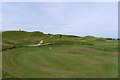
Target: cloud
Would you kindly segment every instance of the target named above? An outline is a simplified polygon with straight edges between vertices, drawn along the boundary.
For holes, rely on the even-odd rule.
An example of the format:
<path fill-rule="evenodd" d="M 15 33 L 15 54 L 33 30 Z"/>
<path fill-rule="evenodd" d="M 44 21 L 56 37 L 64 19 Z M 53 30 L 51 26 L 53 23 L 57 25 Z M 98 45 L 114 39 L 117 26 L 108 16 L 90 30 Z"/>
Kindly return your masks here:
<path fill-rule="evenodd" d="M 14 3 L 16 2 L 10 3 L 9 2 L 3 4 L 3 30 L 20 29 L 31 31 L 34 30 L 38 30 L 42 31 L 46 33 L 55 33 L 70 34 L 81 35 L 89 35 L 87 34 L 93 35 L 107 37 L 117 37 L 118 23 L 118 16 L 117 7 L 118 9 L 117 3 L 111 2 L 70 2 L 30 2 L 22 2 Z"/>

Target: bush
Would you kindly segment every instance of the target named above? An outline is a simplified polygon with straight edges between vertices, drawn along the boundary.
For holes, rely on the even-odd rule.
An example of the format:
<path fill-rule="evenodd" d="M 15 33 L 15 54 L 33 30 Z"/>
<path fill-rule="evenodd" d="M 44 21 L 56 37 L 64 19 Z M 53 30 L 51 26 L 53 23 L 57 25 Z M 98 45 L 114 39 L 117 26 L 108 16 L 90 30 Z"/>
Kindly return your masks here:
<path fill-rule="evenodd" d="M 80 37 L 78 36 L 72 35 L 68 35 L 67 37 L 78 38 Z"/>
<path fill-rule="evenodd" d="M 108 40 L 114 40 L 111 38 L 105 38 Z"/>
<path fill-rule="evenodd" d="M 104 38 L 96 38 L 97 41 L 106 41 L 106 39 Z"/>

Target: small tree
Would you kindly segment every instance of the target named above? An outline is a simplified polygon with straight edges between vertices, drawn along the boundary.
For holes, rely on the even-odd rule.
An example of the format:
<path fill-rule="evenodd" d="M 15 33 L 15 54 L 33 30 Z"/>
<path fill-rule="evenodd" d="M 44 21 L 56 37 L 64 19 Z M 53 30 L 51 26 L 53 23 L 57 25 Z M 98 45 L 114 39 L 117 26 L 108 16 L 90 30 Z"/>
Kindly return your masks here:
<path fill-rule="evenodd" d="M 60 38 L 62 38 L 62 35 L 60 33 Z"/>

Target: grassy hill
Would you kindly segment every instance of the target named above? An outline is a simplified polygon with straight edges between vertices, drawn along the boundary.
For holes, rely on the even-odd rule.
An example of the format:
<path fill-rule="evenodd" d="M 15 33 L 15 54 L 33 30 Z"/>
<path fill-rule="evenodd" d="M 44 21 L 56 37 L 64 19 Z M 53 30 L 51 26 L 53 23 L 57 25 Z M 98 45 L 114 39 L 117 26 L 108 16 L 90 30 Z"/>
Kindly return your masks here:
<path fill-rule="evenodd" d="M 16 31 L 4 31 L 6 32 L 2 32 L 2 36 L 3 64 L 3 77 L 6 78 L 55 78 L 114 78 L 118 77 L 118 53 L 117 55 L 118 49 L 118 40 L 108 40 L 104 38 L 100 38 L 92 36 L 78 37 L 80 36 L 68 35 L 57 34 L 55 35 L 51 34 L 45 34 L 41 32 L 36 31 L 36 32 Z M 46 39 L 44 43 L 53 42 L 54 42 L 54 44 L 42 46 L 40 47 L 23 47 L 23 45 L 37 44 L 41 39 Z M 53 38 L 49 39 L 50 35 L 53 35 Z"/>
<path fill-rule="evenodd" d="M 22 45 L 35 44 L 39 42 L 40 40 L 48 38 L 53 34 L 45 34 L 41 32 L 35 31 L 37 32 L 33 32 L 19 31 L 6 31 L 2 33 L 2 37 L 3 35 L 2 39 L 3 43 L 2 41 L 3 45 L 1 46 L 3 46 L 3 50 L 9 49 L 10 48 L 17 47 Z M 60 44 L 61 46 L 61 44 L 65 45 L 66 44 L 76 44 L 81 42 L 76 40 L 81 38 L 80 37 L 71 35 L 62 35 L 62 38 L 60 38 L 60 34 L 55 34 L 57 35 L 53 35 L 53 39 L 47 39 L 46 42 L 50 42 L 52 41 L 56 42 L 54 43 L 58 45 Z M 92 43 L 91 43 L 87 41 L 86 42 L 84 41 L 80 44 L 94 44 Z"/>

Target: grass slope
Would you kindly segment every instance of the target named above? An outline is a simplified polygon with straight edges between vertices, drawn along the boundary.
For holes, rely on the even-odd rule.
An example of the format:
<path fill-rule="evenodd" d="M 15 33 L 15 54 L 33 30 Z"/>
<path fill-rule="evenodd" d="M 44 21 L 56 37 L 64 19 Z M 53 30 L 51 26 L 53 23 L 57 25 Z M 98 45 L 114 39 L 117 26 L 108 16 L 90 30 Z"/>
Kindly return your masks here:
<path fill-rule="evenodd" d="M 3 57 L 3 77 L 6 78 L 117 78 L 118 76 L 118 53 L 117 55 L 118 47 L 118 41 L 116 40 L 107 40 L 103 38 L 99 38 L 90 36 L 83 37 L 64 35 L 60 38 L 59 39 L 59 35 L 55 35 L 54 34 L 53 39 L 49 39 L 45 41 L 48 42 L 54 41 L 55 43 L 51 45 L 49 45 L 38 47 L 18 47 L 18 46 L 36 43 L 40 40 L 51 36 L 53 34 L 44 34 L 40 32 L 27 32 L 21 31 L 23 32 L 17 31 L 8 31 L 3 33 L 3 50 L 4 50 L 2 54 L 3 54 L 2 59 Z M 52 49 L 51 50 L 48 48 L 52 47 Z M 15 46 L 14 47 L 14 48 L 11 47 Z"/>

